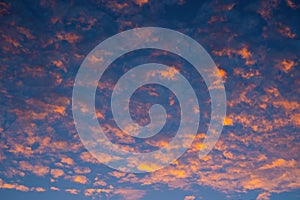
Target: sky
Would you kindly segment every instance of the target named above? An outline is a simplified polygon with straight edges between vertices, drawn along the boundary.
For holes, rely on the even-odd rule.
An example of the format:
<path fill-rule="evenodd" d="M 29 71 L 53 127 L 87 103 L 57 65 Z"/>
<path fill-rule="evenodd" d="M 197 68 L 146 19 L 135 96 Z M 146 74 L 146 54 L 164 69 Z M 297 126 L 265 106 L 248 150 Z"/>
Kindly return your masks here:
<path fill-rule="evenodd" d="M 51 199 L 82 200 L 113 199 L 136 200 L 140 199 L 205 200 L 233 199 L 254 200 L 293 200 L 300 199 L 300 20 L 300 2 L 295 0 L 266 0 L 254 1 L 214 0 L 210 1 L 190 0 L 95 0 L 79 1 L 13 0 L 0 2 L 0 190 L 0 198 L 13 200 L 22 199 Z M 136 123 L 144 125 L 151 123 L 149 112 L 150 105 L 161 104 L 165 109 L 168 117 L 162 131 L 150 138 L 140 139 L 122 132 L 114 121 L 110 106 L 111 95 L 117 81 L 132 68 L 143 63 L 153 62 L 166 64 L 169 69 L 153 72 L 169 80 L 176 80 L 177 73 L 182 73 L 190 83 L 197 96 L 200 108 L 194 110 L 200 117 L 199 127 L 192 143 L 184 154 L 167 166 L 155 171 L 146 173 L 134 173 L 117 170 L 105 165 L 116 158 L 105 153 L 95 158 L 85 146 L 75 126 L 72 107 L 72 93 L 77 73 L 86 56 L 100 43 L 112 36 L 127 30 L 142 27 L 162 27 L 183 33 L 201 44 L 216 64 L 225 87 L 227 111 L 222 132 L 215 146 L 208 155 L 198 158 L 199 150 L 206 147 L 203 143 L 211 118 L 210 88 L 187 60 L 170 52 L 154 49 L 136 50 L 123 55 L 111 63 L 99 81 L 95 96 L 95 107 L 97 120 L 104 129 L 106 137 L 121 149 L 134 152 L 151 152 L 166 146 L 175 138 L 180 120 L 180 103 L 173 92 L 159 85 L 146 85 L 136 90 L 130 100 L 129 108 L 131 116 Z M 148 163 L 138 167 L 151 170 L 154 166 Z M 81 105 L 81 112 L 90 112 Z M 128 133 L 135 129 L 128 126 Z"/>

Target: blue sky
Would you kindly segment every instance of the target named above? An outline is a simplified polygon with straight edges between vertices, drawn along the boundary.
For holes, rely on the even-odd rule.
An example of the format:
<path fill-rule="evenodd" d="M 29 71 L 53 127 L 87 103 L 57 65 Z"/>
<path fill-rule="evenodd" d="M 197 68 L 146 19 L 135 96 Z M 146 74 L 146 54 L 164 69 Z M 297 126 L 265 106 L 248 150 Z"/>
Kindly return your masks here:
<path fill-rule="evenodd" d="M 0 188 L 0 199 L 124 199 L 128 200 L 145 199 L 181 199 L 185 200 L 208 199 L 230 199 L 261 200 L 300 199 L 300 162 L 299 158 L 300 138 L 299 134 L 300 126 L 300 72 L 299 68 L 300 34 L 300 4 L 296 0 L 252 1 L 246 2 L 230 0 L 220 1 L 176 0 L 148 0 L 104 1 L 100 0 L 80 1 L 0 1 Z M 204 157 L 198 158 L 199 150 L 206 147 L 202 143 L 209 125 L 211 116 L 211 103 L 209 91 L 204 81 L 187 60 L 169 52 L 151 49 L 145 49 L 128 53 L 112 63 L 101 78 L 96 91 L 95 104 L 99 124 L 106 128 L 106 135 L 112 142 L 125 150 L 147 152 L 164 147 L 175 137 L 180 120 L 180 106 L 173 93 L 166 88 L 155 85 L 141 86 L 131 98 L 130 113 L 136 123 L 149 123 L 149 107 L 156 103 L 162 105 L 167 111 L 169 121 L 159 135 L 152 138 L 138 139 L 121 131 L 114 122 L 110 106 L 111 94 L 118 79 L 136 65 L 149 62 L 157 62 L 169 66 L 168 70 L 154 72 L 171 81 L 179 72 L 189 81 L 197 96 L 201 108 L 193 110 L 199 114 L 200 120 L 197 134 L 188 150 L 173 163 L 157 171 L 139 174 L 122 172 L 108 167 L 104 163 L 117 161 L 108 154 L 96 158 L 86 149 L 76 129 L 72 113 L 72 92 L 77 72 L 84 59 L 95 46 L 111 36 L 130 29 L 149 26 L 166 28 L 183 33 L 201 44 L 214 61 L 224 84 L 227 98 L 227 111 L 222 133 L 212 151 Z M 140 166 L 144 169 L 153 169 L 155 163 Z"/>

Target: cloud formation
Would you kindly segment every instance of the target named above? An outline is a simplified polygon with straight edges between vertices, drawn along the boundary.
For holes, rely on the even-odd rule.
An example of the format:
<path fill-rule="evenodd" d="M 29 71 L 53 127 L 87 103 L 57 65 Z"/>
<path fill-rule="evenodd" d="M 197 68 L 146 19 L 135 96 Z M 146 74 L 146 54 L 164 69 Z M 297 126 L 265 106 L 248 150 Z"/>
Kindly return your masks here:
<path fill-rule="evenodd" d="M 152 191 L 164 188 L 182 191 L 186 200 L 198 199 L 200 188 L 206 187 L 219 191 L 229 198 L 232 193 L 246 198 L 249 191 L 256 193 L 258 200 L 266 200 L 279 193 L 298 191 L 300 187 L 299 132 L 300 126 L 299 79 L 299 28 L 298 23 L 300 4 L 294 0 L 255 1 L 241 2 L 228 0 L 224 1 L 202 1 L 194 4 L 188 1 L 151 1 L 145 0 L 123 1 L 94 1 L 69 4 L 65 2 L 40 0 L 27 5 L 22 2 L 0 2 L 0 57 L 1 61 L 0 78 L 0 158 L 1 164 L 0 177 L 0 188 L 4 190 L 13 190 L 25 192 L 64 192 L 91 198 L 107 198 L 138 199 L 147 198 Z M 182 157 L 167 167 L 150 174 L 132 174 L 115 171 L 103 165 L 88 152 L 81 142 L 74 125 L 71 108 L 72 89 L 77 70 L 84 58 L 95 45 L 112 35 L 127 29 L 144 26 L 159 26 L 174 29 L 186 34 L 198 41 L 207 49 L 219 68 L 225 84 L 228 110 L 222 134 L 213 151 L 201 160 L 197 156 L 200 149 L 205 147 L 201 142 L 205 137 L 205 128 L 201 128 L 192 145 Z M 127 137 L 124 133 L 112 126 L 111 119 L 107 112 L 105 103 L 102 109 L 97 110 L 98 121 L 106 121 L 104 128 L 109 132 L 108 137 L 117 141 L 122 148 L 133 151 L 144 148 L 143 144 L 137 142 L 137 146 L 132 146 L 137 140 Z M 159 71 L 149 75 L 149 79 L 157 73 L 172 80 L 185 64 L 173 62 L 168 71 Z M 113 89 L 114 85 L 108 81 L 97 86 L 102 92 L 95 97 L 100 101 Z M 207 126 L 209 121 L 209 99 L 206 107 L 194 108 L 195 113 L 203 115 L 203 127 Z M 162 136 L 159 140 L 152 140 L 144 142 L 150 147 L 156 148 L 166 146 L 168 139 Z M 155 87 L 143 90 L 153 97 L 157 97 L 159 93 Z M 155 163 L 143 163 L 139 169 L 147 169 L 155 167 Z M 102 162 L 114 161 L 114 157 L 102 154 Z M 168 106 L 175 106 L 175 99 L 170 97 L 166 100 Z M 108 75 L 114 78 L 122 71 L 112 71 Z M 129 61 L 119 68 L 123 70 L 132 64 Z M 30 179 L 36 179 L 39 185 L 32 185 Z M 164 57 L 165 52 L 151 56 Z M 128 125 L 128 133 L 135 128 Z M 195 78 L 195 82 L 203 82 Z M 161 157 L 164 161 L 169 158 Z"/>

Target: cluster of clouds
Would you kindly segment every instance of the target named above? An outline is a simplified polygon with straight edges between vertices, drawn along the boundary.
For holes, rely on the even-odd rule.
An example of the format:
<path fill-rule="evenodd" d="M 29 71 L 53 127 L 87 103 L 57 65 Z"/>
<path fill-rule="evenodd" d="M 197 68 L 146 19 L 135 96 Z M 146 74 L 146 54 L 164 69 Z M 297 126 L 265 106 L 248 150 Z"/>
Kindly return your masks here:
<path fill-rule="evenodd" d="M 300 189 L 299 131 L 300 125 L 299 84 L 299 66 L 300 60 L 295 53 L 300 50 L 293 42 L 299 39 L 299 32 L 293 20 L 287 20 L 281 8 L 289 9 L 291 13 L 299 11 L 300 6 L 292 0 L 263 1 L 259 3 L 248 3 L 245 9 L 252 13 L 245 17 L 247 23 L 237 16 L 241 15 L 236 8 L 243 6 L 234 1 L 204 3 L 191 21 L 196 26 L 191 28 L 186 27 L 185 22 L 178 19 L 170 19 L 170 26 L 189 34 L 202 42 L 207 48 L 218 65 L 226 87 L 228 103 L 228 112 L 223 132 L 213 151 L 205 157 L 199 160 L 197 154 L 206 133 L 199 133 L 191 148 L 179 159 L 167 167 L 152 173 L 140 175 L 120 172 L 111 170 L 105 175 L 98 168 L 104 167 L 84 149 L 73 123 L 71 109 L 71 93 L 75 75 L 74 66 L 78 66 L 88 51 L 95 43 L 92 36 L 101 33 L 106 33 L 96 38 L 100 41 L 115 32 L 144 25 L 141 10 L 146 13 L 145 8 L 149 8 L 147 15 L 156 13 L 165 9 L 169 6 L 184 6 L 186 2 L 170 0 L 160 4 L 156 1 L 136 0 L 122 3 L 118 1 L 102 2 L 101 6 L 109 10 L 99 12 L 94 9 L 75 7 L 82 12 L 77 15 L 71 12 L 56 10 L 57 3 L 63 8 L 69 7 L 64 3 L 41 1 L 33 9 L 41 7 L 46 10 L 45 14 L 46 32 L 40 32 L 41 22 L 37 21 L 36 28 L 21 17 L 27 13 L 16 14 L 17 9 L 13 3 L 0 3 L 0 16 L 3 22 L 0 26 L 2 61 L 0 79 L 4 81 L 0 85 L 1 100 L 0 131 L 0 160 L 2 164 L 0 175 L 0 188 L 29 192 L 63 191 L 76 195 L 80 194 L 89 197 L 107 196 L 105 197 L 120 196 L 126 199 L 139 199 L 147 194 L 147 190 L 156 189 L 162 184 L 171 189 L 179 189 L 185 192 L 195 192 L 196 195 L 186 195 L 185 200 L 192 200 L 200 196 L 195 189 L 199 186 L 207 186 L 228 194 L 236 192 L 259 191 L 258 200 L 267 200 L 273 194 Z M 44 186 L 29 186 L 27 182 L 22 181 L 25 177 L 40 177 L 52 185 L 48 188 Z M 236 29 L 242 23 L 253 26 L 251 31 L 258 30 L 259 34 L 247 35 L 248 28 Z M 159 72 L 167 78 L 173 79 L 177 71 L 170 67 L 170 71 Z M 209 40 L 223 35 L 228 38 L 222 42 Z M 58 186 L 60 182 L 69 182 L 71 187 L 63 188 Z M 103 162 L 113 158 L 103 154 Z M 168 21 L 162 19 L 158 25 L 166 25 Z M 104 114 L 98 111 L 97 117 L 103 118 Z M 143 168 L 152 167 L 146 162 Z M 107 13 L 114 12 L 115 19 Z M 264 38 L 265 43 L 256 44 Z M 282 52 L 283 44 L 288 44 Z M 163 142 L 157 146 L 164 146 Z M 208 22 L 201 25 L 202 21 Z"/>

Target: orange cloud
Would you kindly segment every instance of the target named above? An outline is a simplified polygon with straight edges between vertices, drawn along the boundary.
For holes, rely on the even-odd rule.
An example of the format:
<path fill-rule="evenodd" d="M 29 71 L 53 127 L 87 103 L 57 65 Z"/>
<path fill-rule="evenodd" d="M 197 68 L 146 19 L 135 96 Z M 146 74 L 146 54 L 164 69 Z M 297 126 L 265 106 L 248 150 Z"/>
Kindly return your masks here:
<path fill-rule="evenodd" d="M 161 71 L 159 72 L 161 76 L 167 78 L 169 80 L 176 80 L 175 75 L 177 75 L 179 73 L 177 69 L 175 67 L 171 66 L 167 68 L 169 69 L 167 70 Z"/>
<path fill-rule="evenodd" d="M 184 200 L 195 200 L 196 198 L 196 197 L 191 195 L 190 196 L 186 196 L 185 195 Z"/>
<path fill-rule="evenodd" d="M 74 33 L 67 33 L 59 32 L 61 33 L 57 33 L 56 36 L 59 40 L 65 40 L 72 44 L 77 42 L 82 38 Z"/>
<path fill-rule="evenodd" d="M 264 193 L 259 194 L 256 199 L 257 200 L 269 200 L 271 195 L 271 194 L 267 192 L 262 192 Z"/>
<path fill-rule="evenodd" d="M 51 175 L 55 178 L 56 178 L 60 177 L 64 175 L 64 171 L 60 169 L 51 169 Z"/>
<path fill-rule="evenodd" d="M 66 178 L 71 180 L 76 183 L 85 184 L 89 182 L 87 181 L 89 181 L 87 177 L 82 175 L 74 175 L 76 176 L 72 176 L 68 177 L 70 176 L 66 177 Z"/>
<path fill-rule="evenodd" d="M 284 23 L 279 22 L 278 25 L 278 29 L 277 29 L 279 33 L 283 34 L 282 35 L 292 39 L 296 38 L 296 34 L 294 32 L 293 34 L 290 27 L 283 24 Z"/>
<path fill-rule="evenodd" d="M 5 189 L 13 189 L 24 192 L 28 192 L 30 189 L 26 186 L 17 184 L 13 184 L 5 183 L 1 180 L 3 179 L 0 179 L 0 188 Z"/>
<path fill-rule="evenodd" d="M 69 165 L 74 165 L 74 162 L 72 158 L 67 157 L 63 157 L 61 160 L 61 162 Z"/>
<path fill-rule="evenodd" d="M 88 152 L 82 152 L 80 155 L 80 157 L 83 161 L 92 163 L 97 164 L 99 164 L 99 161 L 95 158 Z"/>
<path fill-rule="evenodd" d="M 293 0 L 286 0 L 288 6 L 293 9 L 297 9 L 300 8 L 300 5 L 296 5 L 295 1 L 294 3 Z"/>
<path fill-rule="evenodd" d="M 97 188 L 99 189 L 90 188 L 88 189 L 86 189 L 84 193 L 85 196 L 92 196 L 96 194 L 105 193 L 110 193 L 113 191 L 110 189 L 103 189 Z"/>
<path fill-rule="evenodd" d="M 25 35 L 27 39 L 34 39 L 35 37 L 31 34 L 29 29 L 19 26 L 15 28 L 19 31 L 17 32 L 19 32 L 24 35 Z"/>
<path fill-rule="evenodd" d="M 87 174 L 91 172 L 91 169 L 88 167 L 75 167 L 74 170 L 75 173 L 78 174 Z"/>
<path fill-rule="evenodd" d="M 252 65 L 256 63 L 256 61 L 251 57 L 253 57 L 252 52 L 247 48 L 249 47 L 245 46 L 240 49 L 236 50 L 237 49 L 233 49 L 227 48 L 229 49 L 224 49 L 217 51 L 219 50 L 214 50 L 213 53 L 214 54 L 218 56 L 229 56 L 227 57 L 232 58 L 233 55 L 237 55 L 246 60 L 245 64 L 248 65 Z"/>
<path fill-rule="evenodd" d="M 126 173 L 118 171 L 114 171 L 109 173 L 110 175 L 115 177 L 119 179 L 120 178 L 125 176 L 126 174 Z"/>
<path fill-rule="evenodd" d="M 231 118 L 227 117 L 225 117 L 224 124 L 224 126 L 232 126 L 233 124 L 233 122 Z"/>
<path fill-rule="evenodd" d="M 279 5 L 279 1 L 277 0 L 273 0 L 275 1 L 262 1 L 261 4 L 260 8 L 257 12 L 266 20 L 270 20 L 271 19 L 273 14 L 273 10 L 275 10 Z"/>
<path fill-rule="evenodd" d="M 154 171 L 152 170 L 159 168 L 157 167 L 159 166 L 154 163 L 143 163 L 139 165 L 138 168 L 139 170 L 150 171 Z"/>
<path fill-rule="evenodd" d="M 23 185 L 16 183 L 8 183 L 4 182 L 0 177 L 0 189 L 12 189 L 24 192 L 34 191 L 41 192 L 45 192 L 46 190 L 44 188 L 40 187 L 32 187 L 30 188 L 24 185 Z"/>
<path fill-rule="evenodd" d="M 50 189 L 54 191 L 60 191 L 60 189 L 56 187 L 51 186 Z"/>
<path fill-rule="evenodd" d="M 54 60 L 53 59 L 52 64 L 61 69 L 66 73 L 67 72 L 67 68 L 66 67 L 61 60 Z"/>
<path fill-rule="evenodd" d="M 74 194 L 75 195 L 80 193 L 80 190 L 76 189 L 65 189 L 65 191 L 71 194 Z"/>
<path fill-rule="evenodd" d="M 128 200 L 137 200 L 142 198 L 146 193 L 146 191 L 142 190 L 129 189 L 125 188 L 123 189 L 118 189 L 114 191 L 114 194 L 120 195 L 123 198 L 121 199 Z"/>
<path fill-rule="evenodd" d="M 49 167 L 41 165 L 37 164 L 39 165 L 33 165 L 28 162 L 24 161 L 20 161 L 19 164 L 20 169 L 22 170 L 29 171 L 33 173 L 38 176 L 44 176 L 49 173 Z"/>
<path fill-rule="evenodd" d="M 296 64 L 294 61 L 290 60 L 288 60 L 284 59 L 281 63 L 280 70 L 281 68 L 284 72 L 288 73 Z"/>
<path fill-rule="evenodd" d="M 45 192 L 46 190 L 46 189 L 41 187 L 37 187 L 36 189 L 35 187 L 35 191 L 40 192 Z"/>
<path fill-rule="evenodd" d="M 297 164 L 295 160 L 290 160 L 288 161 L 281 158 L 279 159 L 278 159 L 272 162 L 272 164 L 267 164 L 259 168 L 262 169 L 268 169 L 281 167 L 285 167 L 289 168 L 289 167 L 293 168 L 296 167 L 296 163 Z"/>
<path fill-rule="evenodd" d="M 139 6 L 143 6 L 143 5 L 148 3 L 148 0 L 132 0 Z"/>
<path fill-rule="evenodd" d="M 10 4 L 9 3 L 1 2 L 0 3 L 0 16 L 2 16 L 6 14 L 9 14 L 8 8 L 9 10 Z"/>
<path fill-rule="evenodd" d="M 100 180 L 97 178 L 95 178 L 95 182 L 92 184 L 95 186 L 106 186 L 107 184 L 105 181 L 101 180 Z"/>

